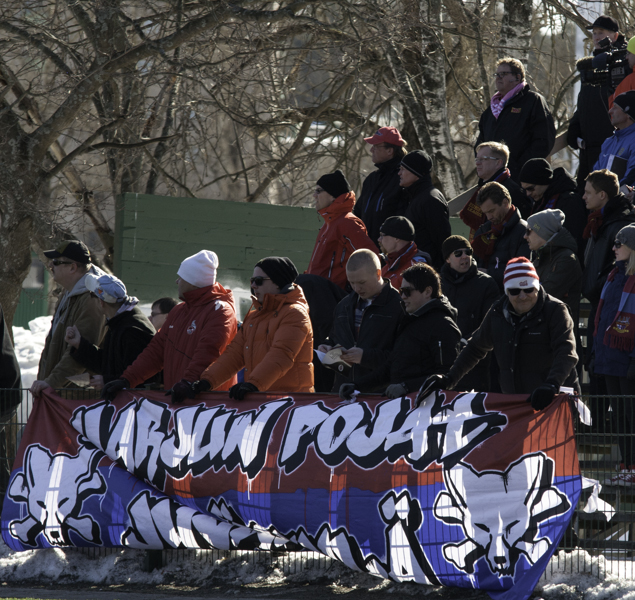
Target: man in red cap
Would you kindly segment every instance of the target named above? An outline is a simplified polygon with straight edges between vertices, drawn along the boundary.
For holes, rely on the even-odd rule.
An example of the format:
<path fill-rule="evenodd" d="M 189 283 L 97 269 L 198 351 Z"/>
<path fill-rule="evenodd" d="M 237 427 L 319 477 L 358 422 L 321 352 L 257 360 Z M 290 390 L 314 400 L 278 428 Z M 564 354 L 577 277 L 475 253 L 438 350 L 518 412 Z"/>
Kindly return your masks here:
<path fill-rule="evenodd" d="M 404 214 L 405 206 L 400 196 L 399 171 L 401 161 L 405 154 L 406 142 L 395 127 L 381 127 L 375 134 L 364 139 L 370 146 L 371 159 L 376 166 L 377 170 L 369 174 L 364 181 L 361 193 L 353 210 L 354 214 L 364 222 L 369 236 L 374 243 L 378 243 L 380 228 L 385 219 L 391 216 Z"/>

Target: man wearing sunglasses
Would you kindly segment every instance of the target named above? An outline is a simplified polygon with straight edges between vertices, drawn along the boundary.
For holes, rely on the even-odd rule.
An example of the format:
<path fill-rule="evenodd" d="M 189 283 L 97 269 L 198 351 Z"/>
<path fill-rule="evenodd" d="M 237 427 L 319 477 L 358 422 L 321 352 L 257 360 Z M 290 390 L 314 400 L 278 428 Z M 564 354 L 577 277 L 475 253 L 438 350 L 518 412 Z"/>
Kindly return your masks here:
<path fill-rule="evenodd" d="M 482 113 L 479 123 L 479 135 L 475 144 L 475 148 L 484 142 L 494 141 L 507 143 L 510 151 L 509 169 L 514 180 L 518 182 L 521 167 L 528 159 L 548 156 L 554 145 L 556 133 L 553 118 L 544 97 L 531 90 L 525 79 L 525 70 L 523 64 L 515 58 L 506 57 L 498 61 L 494 75 L 496 92 L 491 99 L 490 106 Z"/>
<path fill-rule="evenodd" d="M 71 356 L 71 348 L 65 340 L 66 327 L 77 326 L 90 344 L 98 344 L 102 336 L 105 320 L 99 307 L 91 298 L 90 293 L 85 284 L 86 275 L 90 273 L 98 277 L 106 273 L 92 264 L 90 251 L 83 242 L 75 240 L 62 242 L 55 250 L 44 251 L 44 255 L 51 260 L 50 267 L 52 271 L 53 280 L 65 291 L 58 303 L 40 360 L 37 379 L 31 386 L 31 393 L 37 397 L 46 388 L 61 388 L 73 386 L 68 377 L 82 374 L 87 370 Z"/>
<path fill-rule="evenodd" d="M 547 407 L 556 396 L 561 386 L 571 387 L 579 391 L 576 365 L 578 361 L 573 324 L 568 308 L 565 304 L 547 294 L 541 286 L 536 272 L 530 261 L 523 257 L 510 260 L 506 268 L 504 281 L 505 295 L 496 301 L 480 326 L 470 338 L 447 375 L 440 374 L 431 376 L 424 384 L 418 401 L 435 389 L 455 389 L 459 381 L 481 360 L 492 350 L 500 370 L 500 390 L 506 394 L 527 394 L 534 410 L 541 410 Z"/>

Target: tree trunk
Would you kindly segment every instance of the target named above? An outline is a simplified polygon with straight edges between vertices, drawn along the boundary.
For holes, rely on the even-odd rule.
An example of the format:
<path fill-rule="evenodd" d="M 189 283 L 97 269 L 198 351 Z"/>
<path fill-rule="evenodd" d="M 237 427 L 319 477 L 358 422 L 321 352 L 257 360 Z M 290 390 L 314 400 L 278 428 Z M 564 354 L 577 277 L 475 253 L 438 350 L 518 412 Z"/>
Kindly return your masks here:
<path fill-rule="evenodd" d="M 519 59 L 524 65 L 528 65 L 529 51 L 531 40 L 532 10 L 532 4 L 531 0 L 505 0 L 503 16 L 501 28 L 498 55 L 500 59 L 508 56 Z"/>

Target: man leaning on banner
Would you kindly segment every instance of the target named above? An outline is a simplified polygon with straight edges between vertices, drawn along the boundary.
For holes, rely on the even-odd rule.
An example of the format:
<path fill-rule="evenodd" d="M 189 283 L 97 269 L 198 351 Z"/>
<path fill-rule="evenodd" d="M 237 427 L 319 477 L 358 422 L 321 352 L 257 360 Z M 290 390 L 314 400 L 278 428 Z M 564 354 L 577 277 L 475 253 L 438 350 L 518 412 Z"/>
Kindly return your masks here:
<path fill-rule="evenodd" d="M 447 374 L 433 374 L 424 384 L 417 400 L 422 400 L 432 391 L 440 389 L 451 389 L 488 353 L 493 351 L 500 369 L 500 385 L 503 394 L 531 394 L 529 399 L 534 410 L 541 410 L 547 407 L 558 393 L 560 386 L 571 387 L 580 392 L 579 384 L 575 367 L 578 361 L 574 332 L 574 325 L 567 306 L 544 291 L 534 267 L 528 259 L 521 257 L 508 261 L 504 276 L 505 295 L 495 302 L 479 328 L 475 331 Z"/>

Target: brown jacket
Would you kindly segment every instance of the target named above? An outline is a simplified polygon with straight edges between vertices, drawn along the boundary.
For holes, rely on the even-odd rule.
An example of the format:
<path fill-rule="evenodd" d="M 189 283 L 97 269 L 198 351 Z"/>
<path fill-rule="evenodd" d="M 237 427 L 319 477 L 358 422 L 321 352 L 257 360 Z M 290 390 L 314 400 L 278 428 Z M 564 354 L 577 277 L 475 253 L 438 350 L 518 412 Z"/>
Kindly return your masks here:
<path fill-rule="evenodd" d="M 242 327 L 224 353 L 202 373 L 201 378 L 210 382 L 212 389 L 216 389 L 245 366 L 244 381 L 256 386 L 259 391 L 304 392 L 313 392 L 313 334 L 308 312 L 308 306 L 301 288 L 295 284 L 287 294 L 266 295 L 263 304 L 256 301 L 245 319 Z"/>

